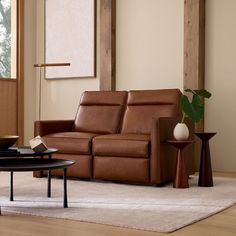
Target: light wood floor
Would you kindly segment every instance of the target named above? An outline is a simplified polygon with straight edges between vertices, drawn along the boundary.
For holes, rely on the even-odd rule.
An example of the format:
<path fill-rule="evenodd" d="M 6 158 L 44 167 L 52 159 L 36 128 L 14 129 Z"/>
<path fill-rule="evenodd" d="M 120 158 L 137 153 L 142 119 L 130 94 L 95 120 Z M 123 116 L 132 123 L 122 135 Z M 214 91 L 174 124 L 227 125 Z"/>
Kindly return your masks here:
<path fill-rule="evenodd" d="M 167 234 L 156 233 L 144 231 L 127 229 L 123 228 L 100 225 L 101 224 L 84 223 L 76 221 L 55 219 L 49 218 L 27 216 L 12 214 L 11 213 L 0 216 L 0 236 L 27 236 L 31 235 L 36 236 L 79 236 L 77 235 L 86 236 L 119 236 L 123 235 L 134 236 L 156 236 L 167 235 Z M 234 206 L 220 213 L 201 221 L 186 227 L 168 235 L 174 236 L 236 236 L 236 204 Z M 217 176 L 231 177 L 236 178 L 236 173 L 234 174 L 216 173 Z"/>

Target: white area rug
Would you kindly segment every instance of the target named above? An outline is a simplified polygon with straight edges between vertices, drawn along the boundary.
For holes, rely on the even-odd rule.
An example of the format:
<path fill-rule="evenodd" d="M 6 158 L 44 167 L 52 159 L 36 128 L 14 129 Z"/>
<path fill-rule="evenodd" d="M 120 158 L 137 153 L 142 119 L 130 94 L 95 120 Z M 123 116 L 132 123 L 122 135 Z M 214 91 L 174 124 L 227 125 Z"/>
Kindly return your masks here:
<path fill-rule="evenodd" d="M 139 186 L 118 184 L 103 182 L 97 182 L 70 180 L 68 182 L 68 189 L 69 209 L 62 208 L 63 194 L 63 181 L 60 179 L 52 179 L 52 199 L 46 198 L 47 178 L 38 179 L 32 177 L 32 173 L 15 173 L 14 178 L 14 202 L 9 202 L 9 173 L 0 173 L 0 203 L 2 207 L 2 211 L 4 216 L 4 211 L 18 213 L 76 220 L 124 227 L 144 230 L 162 232 L 171 232 L 221 211 L 226 208 L 236 203 L 236 180 L 228 178 L 214 178 L 215 186 L 210 188 L 203 188 L 197 187 L 197 177 L 193 177 L 190 181 L 190 189 L 173 189 L 171 185 L 164 187 Z"/>

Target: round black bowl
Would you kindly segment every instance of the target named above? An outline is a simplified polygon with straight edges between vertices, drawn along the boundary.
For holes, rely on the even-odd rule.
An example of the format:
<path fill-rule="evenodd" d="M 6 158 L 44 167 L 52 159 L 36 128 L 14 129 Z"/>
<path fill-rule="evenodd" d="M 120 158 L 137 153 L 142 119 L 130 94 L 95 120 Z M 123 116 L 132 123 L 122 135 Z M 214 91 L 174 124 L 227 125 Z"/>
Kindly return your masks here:
<path fill-rule="evenodd" d="M 7 149 L 13 145 L 15 144 L 19 137 L 20 136 L 12 135 L 3 135 L 5 136 L 0 136 L 0 149 Z"/>

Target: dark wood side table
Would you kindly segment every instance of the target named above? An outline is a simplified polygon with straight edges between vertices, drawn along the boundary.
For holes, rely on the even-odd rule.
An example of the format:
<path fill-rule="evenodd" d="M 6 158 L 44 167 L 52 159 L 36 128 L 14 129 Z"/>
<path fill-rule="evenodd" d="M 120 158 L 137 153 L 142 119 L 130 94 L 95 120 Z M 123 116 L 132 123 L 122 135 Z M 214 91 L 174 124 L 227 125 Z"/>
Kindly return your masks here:
<path fill-rule="evenodd" d="M 217 133 L 213 132 L 196 132 L 195 135 L 200 138 L 202 142 L 201 151 L 200 165 L 199 174 L 198 186 L 203 187 L 212 187 L 213 185 L 212 169 L 211 164 L 211 158 L 210 153 L 209 140 Z"/>
<path fill-rule="evenodd" d="M 192 141 L 188 140 L 184 141 L 168 140 L 167 142 L 176 148 L 177 148 L 177 152 L 176 167 L 174 180 L 173 185 L 174 188 L 189 188 L 188 177 L 187 171 L 184 159 L 182 153 L 184 148 L 189 145 L 193 143 L 195 141 Z"/>

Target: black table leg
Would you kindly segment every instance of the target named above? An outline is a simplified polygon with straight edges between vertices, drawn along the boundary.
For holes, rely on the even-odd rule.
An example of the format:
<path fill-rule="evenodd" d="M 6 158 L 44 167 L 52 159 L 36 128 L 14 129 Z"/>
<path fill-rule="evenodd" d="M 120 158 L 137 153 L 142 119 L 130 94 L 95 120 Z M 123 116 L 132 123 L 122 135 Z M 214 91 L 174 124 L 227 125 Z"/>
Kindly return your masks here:
<path fill-rule="evenodd" d="M 47 193 L 47 197 L 50 198 L 51 196 L 51 170 L 49 170 L 48 173 L 48 184 Z"/>
<path fill-rule="evenodd" d="M 67 193 L 67 168 L 65 168 L 63 169 L 63 173 L 64 187 L 64 205 L 63 203 L 64 208 L 68 208 Z"/>
<path fill-rule="evenodd" d="M 14 200 L 13 195 L 13 173 L 11 170 L 10 175 L 10 201 L 13 201 Z"/>
<path fill-rule="evenodd" d="M 48 182 L 47 197 L 50 198 L 51 196 L 51 170 L 49 170 L 48 173 Z M 51 155 L 50 153 L 48 156 L 48 157 L 50 160 L 52 156 Z"/>

